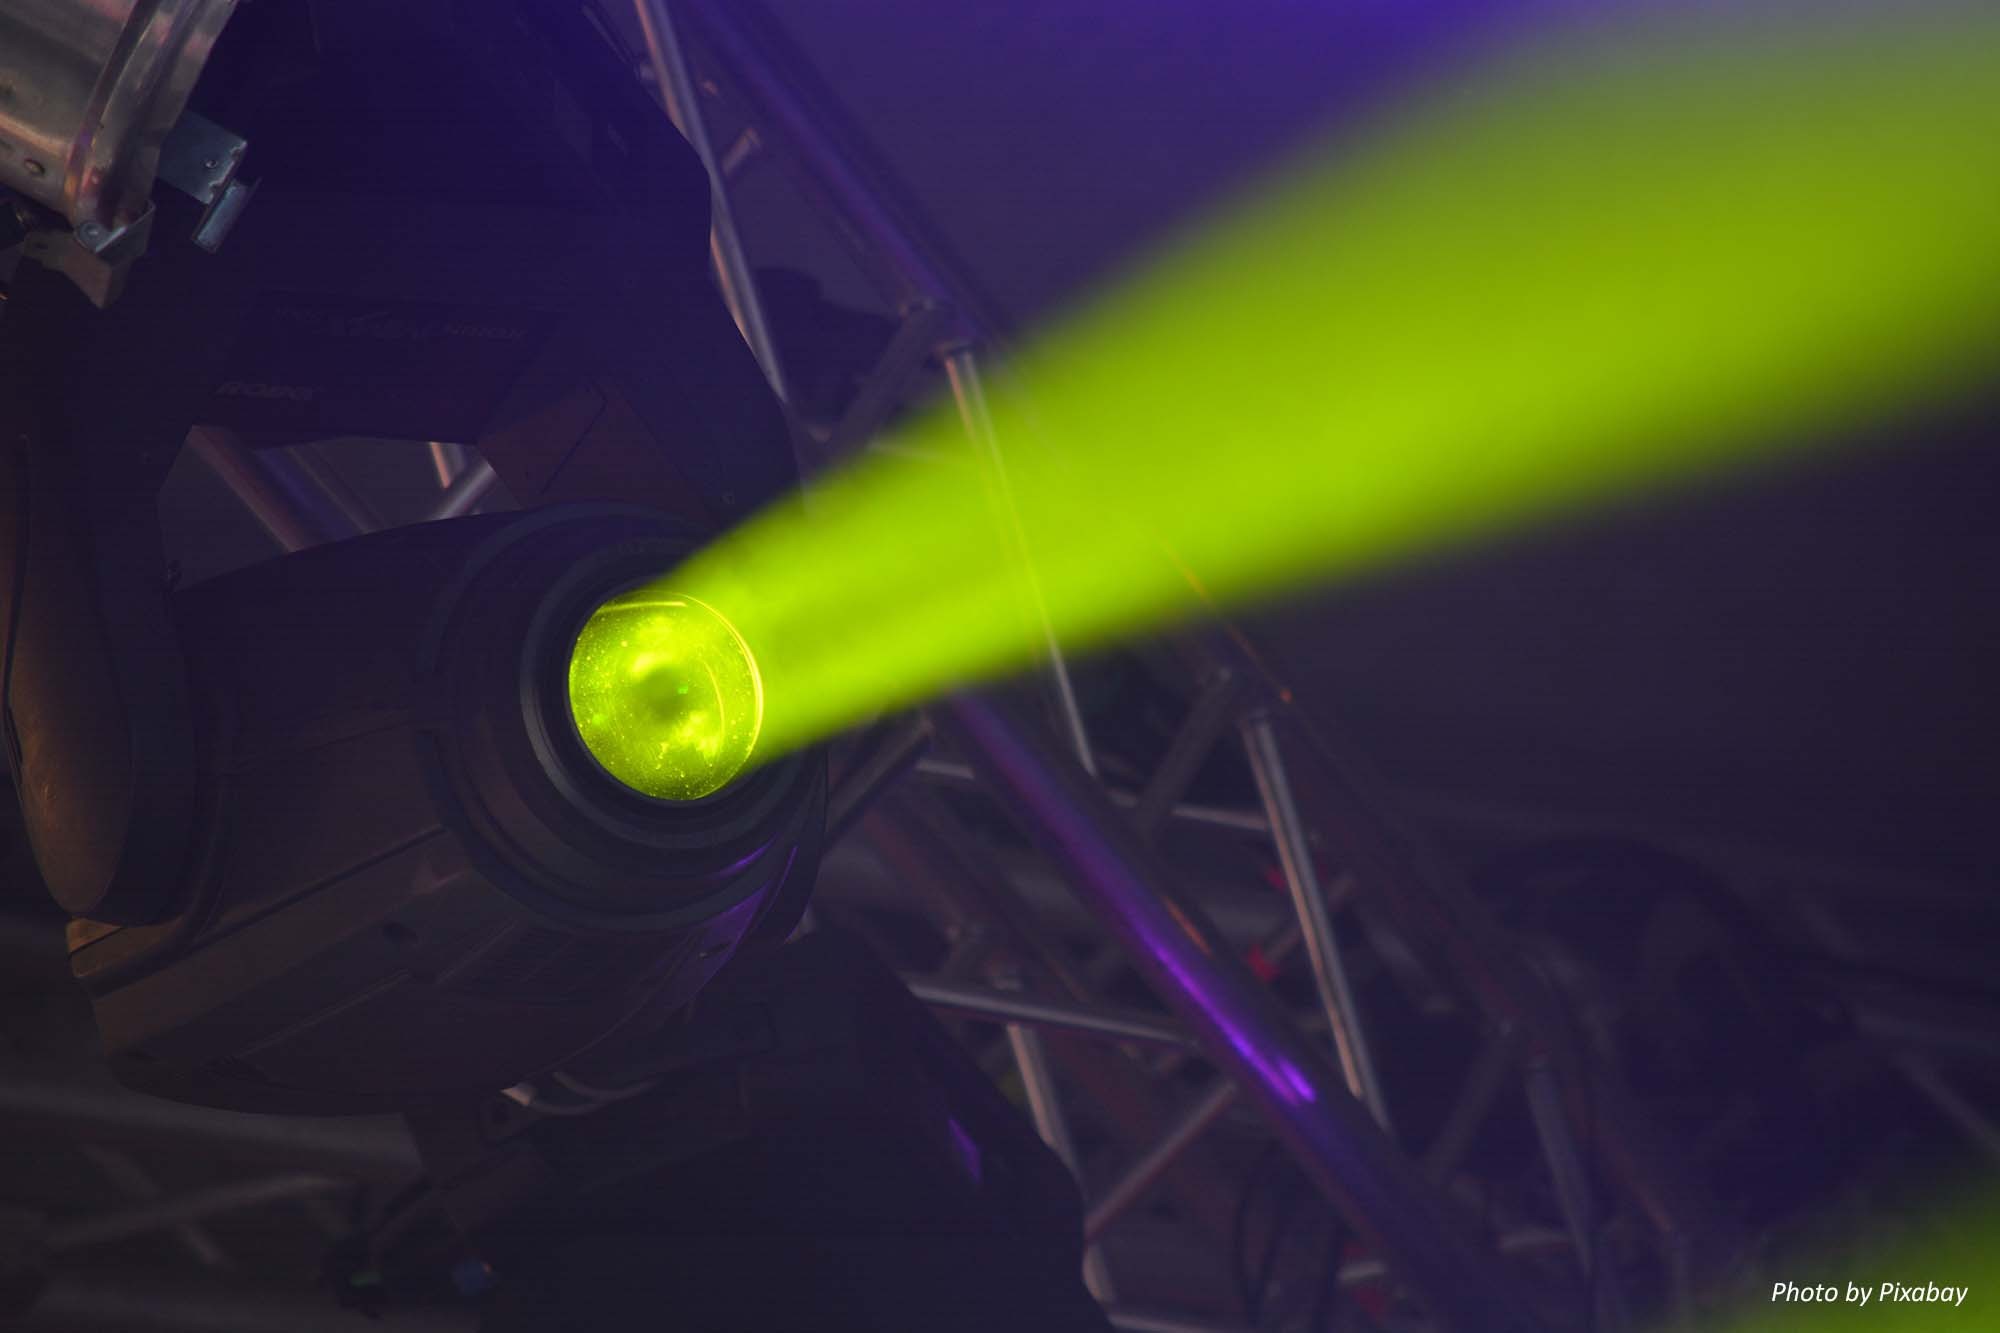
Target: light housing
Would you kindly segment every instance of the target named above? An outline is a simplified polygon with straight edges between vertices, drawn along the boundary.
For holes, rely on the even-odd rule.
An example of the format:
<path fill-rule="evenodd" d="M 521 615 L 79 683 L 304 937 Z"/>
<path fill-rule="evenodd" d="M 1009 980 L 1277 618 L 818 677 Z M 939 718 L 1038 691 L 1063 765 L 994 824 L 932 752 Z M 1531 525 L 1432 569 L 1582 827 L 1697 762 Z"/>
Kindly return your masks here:
<path fill-rule="evenodd" d="M 823 757 L 809 750 L 768 762 L 694 802 L 656 800 L 612 777 L 587 751 L 569 713 L 567 670 L 578 630 L 610 595 L 683 560 L 696 543 L 685 530 L 648 510 L 581 504 L 406 528 L 303 552 L 189 589 L 176 607 L 198 713 L 199 854 L 185 872 L 184 914 L 154 926 L 75 925 L 71 962 L 91 993 L 112 1063 L 127 1083 L 185 1099 L 250 1109 L 324 1112 L 381 1109 L 506 1086 L 551 1070 L 626 1023 L 679 1009 L 746 943 L 781 942 L 798 920 L 816 868 L 825 797 Z"/>

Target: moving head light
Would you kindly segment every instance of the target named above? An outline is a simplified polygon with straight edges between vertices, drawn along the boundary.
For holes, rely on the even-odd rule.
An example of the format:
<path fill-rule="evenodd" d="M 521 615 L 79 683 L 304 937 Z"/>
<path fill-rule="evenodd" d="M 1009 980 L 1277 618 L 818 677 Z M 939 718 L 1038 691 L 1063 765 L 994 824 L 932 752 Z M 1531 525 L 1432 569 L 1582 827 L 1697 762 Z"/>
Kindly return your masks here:
<path fill-rule="evenodd" d="M 692 547 L 683 530 L 635 508 L 581 505 L 419 526 L 306 551 L 192 588 L 175 605 L 197 719 L 197 848 L 175 917 L 153 925 L 73 925 L 73 967 L 92 995 L 109 1055 L 127 1083 L 186 1098 L 252 1109 L 368 1109 L 503 1087 L 558 1064 L 635 1015 L 683 1006 L 747 939 L 782 940 L 796 922 L 811 882 L 824 803 L 823 766 L 806 755 L 785 756 L 696 799 L 666 799 L 628 785 L 590 753 L 569 698 L 573 650 L 609 596 L 680 561 Z M 646 711 L 644 674 L 634 677 L 629 714 Z M 670 628 L 656 635 L 655 652 L 681 648 Z M 679 758 L 702 764 L 700 733 Z"/>

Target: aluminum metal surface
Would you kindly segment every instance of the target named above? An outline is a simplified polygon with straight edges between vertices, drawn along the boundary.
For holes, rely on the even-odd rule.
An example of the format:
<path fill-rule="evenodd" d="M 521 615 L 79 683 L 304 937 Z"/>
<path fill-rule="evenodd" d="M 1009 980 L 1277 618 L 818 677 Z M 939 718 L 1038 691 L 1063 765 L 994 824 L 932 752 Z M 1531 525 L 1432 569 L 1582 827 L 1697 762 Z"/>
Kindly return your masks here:
<path fill-rule="evenodd" d="M 111 231 L 135 221 L 147 211 L 163 144 L 176 123 L 217 38 L 238 0 L 10 0 L 0 8 L 0 183 L 59 214 L 79 231 L 91 225 Z"/>

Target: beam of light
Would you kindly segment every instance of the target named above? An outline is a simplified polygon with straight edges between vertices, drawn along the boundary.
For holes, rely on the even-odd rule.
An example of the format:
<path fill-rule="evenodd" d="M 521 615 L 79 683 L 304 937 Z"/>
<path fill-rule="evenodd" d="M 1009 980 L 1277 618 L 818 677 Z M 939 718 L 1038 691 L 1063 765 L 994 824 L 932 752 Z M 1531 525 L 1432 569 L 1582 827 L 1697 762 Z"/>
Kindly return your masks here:
<path fill-rule="evenodd" d="M 661 581 L 722 611 L 757 652 L 767 699 L 762 757 L 820 738 L 878 712 L 1030 665 L 1044 624 L 1065 647 L 1085 649 L 1251 599 L 1361 575 L 1566 513 L 1744 467 L 1907 406 L 1983 383 L 2000 335 L 2000 16 L 1967 6 L 1858 17 L 1852 6 L 1796 24 L 1707 16 L 1522 52 L 1339 147 L 1324 148 L 1055 327 L 1017 358 L 990 404 L 1006 470 L 995 475 L 946 411 L 919 418 L 871 454 L 728 534 Z M 1012 510 L 996 542 L 995 502 Z"/>

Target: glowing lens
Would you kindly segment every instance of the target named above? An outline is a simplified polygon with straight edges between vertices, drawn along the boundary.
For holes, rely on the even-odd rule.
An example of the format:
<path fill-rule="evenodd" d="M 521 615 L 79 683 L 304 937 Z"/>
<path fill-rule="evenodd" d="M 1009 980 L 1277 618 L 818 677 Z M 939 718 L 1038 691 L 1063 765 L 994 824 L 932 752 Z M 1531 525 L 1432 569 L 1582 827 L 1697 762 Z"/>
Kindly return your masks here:
<path fill-rule="evenodd" d="M 568 678 L 570 707 L 577 730 L 589 752 L 610 775 L 643 794 L 663 800 L 693 801 L 722 789 L 745 769 L 756 746 L 763 719 L 763 688 L 756 662 L 746 643 L 727 619 L 699 600 L 641 588 L 605 601 L 585 623 L 572 650 Z"/>

